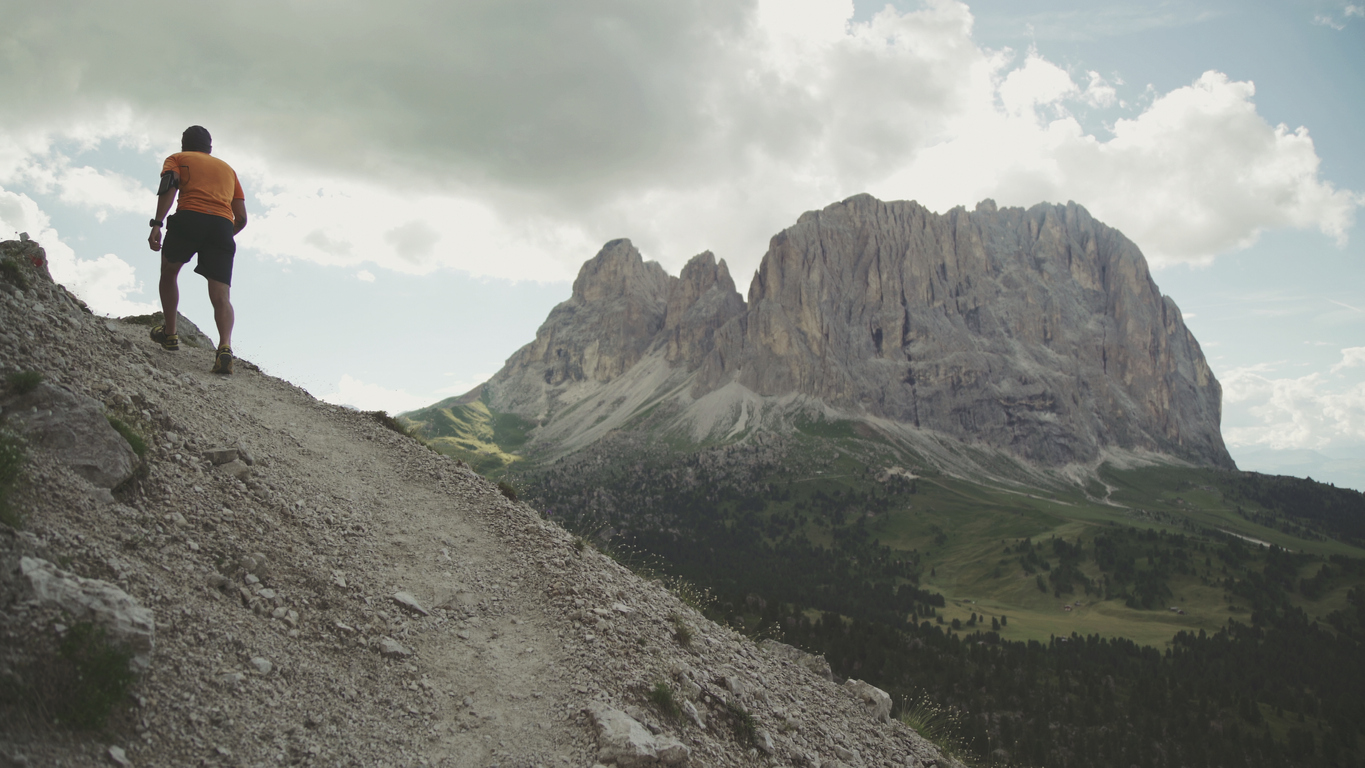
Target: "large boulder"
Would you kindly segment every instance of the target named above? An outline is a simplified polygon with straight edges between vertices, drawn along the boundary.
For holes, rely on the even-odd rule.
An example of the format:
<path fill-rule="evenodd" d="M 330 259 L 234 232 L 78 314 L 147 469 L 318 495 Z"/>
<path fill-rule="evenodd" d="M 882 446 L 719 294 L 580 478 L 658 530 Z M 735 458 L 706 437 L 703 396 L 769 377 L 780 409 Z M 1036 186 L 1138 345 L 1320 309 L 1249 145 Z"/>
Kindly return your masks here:
<path fill-rule="evenodd" d="M 834 676 L 831 668 L 824 655 L 811 654 L 793 646 L 770 639 L 764 639 L 759 645 L 761 649 L 777 658 L 789 661 L 810 671 L 828 681 L 834 681 Z"/>
<path fill-rule="evenodd" d="M 98 488 L 113 489 L 132 477 L 139 464 L 138 456 L 126 439 L 111 426 L 105 406 L 95 399 L 43 381 L 31 391 L 0 400 L 0 405 L 11 424 L 24 434 L 31 445 L 50 452 L 74 471 Z"/>
<path fill-rule="evenodd" d="M 861 680 L 851 679 L 844 682 L 844 687 L 856 695 L 862 702 L 867 711 L 872 718 L 880 722 L 889 722 L 892 703 L 890 695 L 886 692 Z"/>
<path fill-rule="evenodd" d="M 148 668 L 155 643 L 155 624 L 152 611 L 142 606 L 132 597 L 114 585 L 101 580 L 83 578 L 62 570 L 52 563 L 41 558 L 21 557 L 19 570 L 39 602 L 55 606 L 71 616 L 75 622 L 88 621 L 104 628 L 111 639 L 127 646 L 134 654 L 132 661 L 133 667 L 144 670 Z"/>
<path fill-rule="evenodd" d="M 677 740 L 666 736 L 656 736 L 624 712 L 601 704 L 594 704 L 589 709 L 598 727 L 599 759 L 605 763 L 614 763 L 621 768 L 631 768 L 662 765 L 686 765 L 690 757 L 690 749 Z"/>

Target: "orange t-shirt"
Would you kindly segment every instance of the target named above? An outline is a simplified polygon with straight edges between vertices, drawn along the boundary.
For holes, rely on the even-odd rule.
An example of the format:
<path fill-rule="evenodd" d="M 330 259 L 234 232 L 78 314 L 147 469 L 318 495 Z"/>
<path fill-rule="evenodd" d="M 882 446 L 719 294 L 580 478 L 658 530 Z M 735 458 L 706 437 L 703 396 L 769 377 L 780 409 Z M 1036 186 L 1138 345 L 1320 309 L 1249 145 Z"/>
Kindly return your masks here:
<path fill-rule="evenodd" d="M 162 171 L 175 170 L 179 175 L 179 186 L 177 210 L 189 210 L 224 217 L 233 222 L 232 200 L 244 199 L 244 193 L 234 170 L 225 162 L 205 153 L 192 151 L 173 154 L 164 161 Z"/>

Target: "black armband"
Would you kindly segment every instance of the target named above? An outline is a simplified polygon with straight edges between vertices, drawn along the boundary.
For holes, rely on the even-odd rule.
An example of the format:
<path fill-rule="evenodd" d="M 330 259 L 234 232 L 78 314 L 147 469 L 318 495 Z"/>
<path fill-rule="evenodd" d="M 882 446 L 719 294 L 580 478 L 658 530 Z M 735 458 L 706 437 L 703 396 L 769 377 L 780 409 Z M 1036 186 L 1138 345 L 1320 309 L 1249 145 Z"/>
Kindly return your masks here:
<path fill-rule="evenodd" d="M 174 188 L 179 187 L 175 177 L 175 172 L 172 170 L 166 170 L 161 176 L 159 187 L 157 191 L 158 196 L 162 195 Z"/>

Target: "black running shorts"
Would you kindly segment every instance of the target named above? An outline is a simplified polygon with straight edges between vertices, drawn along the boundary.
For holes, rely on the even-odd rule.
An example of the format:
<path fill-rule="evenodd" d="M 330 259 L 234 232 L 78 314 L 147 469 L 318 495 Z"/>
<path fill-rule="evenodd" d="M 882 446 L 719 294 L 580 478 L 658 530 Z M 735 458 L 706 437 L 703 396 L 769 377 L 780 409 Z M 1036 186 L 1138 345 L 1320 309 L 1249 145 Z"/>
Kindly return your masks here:
<path fill-rule="evenodd" d="M 223 217 L 194 211 L 180 211 L 167 218 L 167 231 L 162 250 L 163 257 L 173 262 L 186 263 L 197 253 L 198 263 L 194 271 L 210 279 L 230 285 L 235 253 L 234 224 L 231 220 Z"/>

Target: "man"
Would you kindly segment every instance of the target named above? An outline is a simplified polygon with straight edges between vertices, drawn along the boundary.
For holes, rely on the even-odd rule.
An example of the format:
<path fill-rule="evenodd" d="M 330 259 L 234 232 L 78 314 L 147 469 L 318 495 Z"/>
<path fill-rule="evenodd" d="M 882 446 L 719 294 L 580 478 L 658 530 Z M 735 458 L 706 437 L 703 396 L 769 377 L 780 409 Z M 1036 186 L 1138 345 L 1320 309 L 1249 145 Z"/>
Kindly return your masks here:
<path fill-rule="evenodd" d="M 190 126 L 182 136 L 182 151 L 167 158 L 164 162 L 155 218 L 150 221 L 150 250 L 162 253 L 159 289 L 165 321 L 151 330 L 151 338 L 167 350 L 178 351 L 179 345 L 176 324 L 179 297 L 178 276 L 181 267 L 197 254 L 199 258 L 195 271 L 206 278 L 219 338 L 212 373 L 231 374 L 233 369 L 231 336 L 235 318 L 230 299 L 230 285 L 235 249 L 235 235 L 246 226 L 247 219 L 242 188 L 233 169 L 226 163 L 211 156 L 211 136 L 202 126 Z M 161 227 L 178 191 L 179 201 L 176 212 L 165 222 L 167 233 L 163 248 Z"/>

